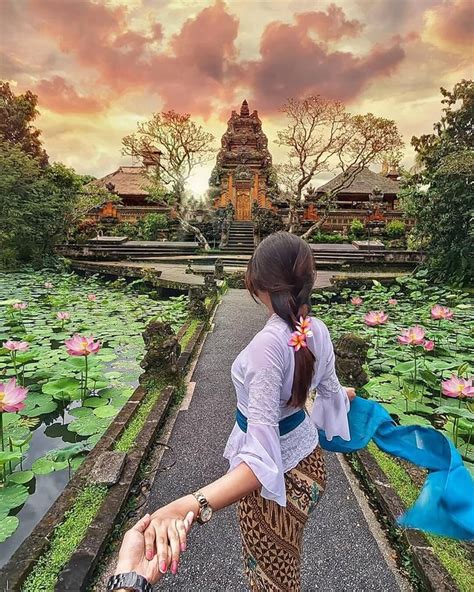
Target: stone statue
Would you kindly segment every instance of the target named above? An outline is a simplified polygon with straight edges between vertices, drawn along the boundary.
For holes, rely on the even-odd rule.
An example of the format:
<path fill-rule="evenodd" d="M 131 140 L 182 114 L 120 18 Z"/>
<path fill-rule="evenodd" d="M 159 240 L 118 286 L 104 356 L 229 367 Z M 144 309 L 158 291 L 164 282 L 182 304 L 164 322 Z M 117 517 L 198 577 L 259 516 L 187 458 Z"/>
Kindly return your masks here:
<path fill-rule="evenodd" d="M 348 333 L 340 337 L 334 345 L 336 373 L 341 383 L 348 386 L 359 388 L 367 383 L 368 377 L 363 367 L 366 361 L 369 345 L 366 340 L 352 333 Z"/>
<path fill-rule="evenodd" d="M 146 349 L 146 353 L 140 365 L 145 372 L 140 379 L 141 383 L 144 378 L 161 378 L 167 375 L 178 373 L 177 362 L 180 352 L 180 346 L 175 333 L 170 324 L 158 320 L 154 320 L 149 323 L 142 334 Z"/>

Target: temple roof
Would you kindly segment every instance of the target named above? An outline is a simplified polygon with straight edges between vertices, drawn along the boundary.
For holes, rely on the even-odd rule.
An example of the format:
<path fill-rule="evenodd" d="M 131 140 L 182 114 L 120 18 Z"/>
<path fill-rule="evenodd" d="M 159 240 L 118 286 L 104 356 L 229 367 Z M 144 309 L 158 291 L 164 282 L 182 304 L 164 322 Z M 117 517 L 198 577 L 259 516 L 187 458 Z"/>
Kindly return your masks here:
<path fill-rule="evenodd" d="M 397 194 L 399 191 L 399 182 L 392 179 L 379 173 L 375 173 L 365 166 L 349 186 L 339 191 L 339 193 L 358 194 L 370 194 L 376 186 L 377 188 L 385 194 Z M 317 188 L 315 193 L 323 193 L 330 192 L 339 185 L 343 172 L 333 179 Z"/>
<path fill-rule="evenodd" d="M 117 170 L 101 178 L 88 183 L 85 187 L 101 187 L 106 189 L 109 183 L 114 186 L 113 192 L 119 195 L 149 196 L 149 192 L 145 188 L 150 185 L 150 180 L 147 175 L 145 166 L 120 166 Z"/>

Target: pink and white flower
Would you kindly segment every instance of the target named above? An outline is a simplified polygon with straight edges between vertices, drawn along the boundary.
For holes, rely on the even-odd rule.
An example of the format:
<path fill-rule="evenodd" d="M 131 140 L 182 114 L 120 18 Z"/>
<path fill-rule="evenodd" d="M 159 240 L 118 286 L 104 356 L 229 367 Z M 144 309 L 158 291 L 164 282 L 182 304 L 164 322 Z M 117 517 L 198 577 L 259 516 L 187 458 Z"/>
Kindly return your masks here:
<path fill-rule="evenodd" d="M 446 319 L 448 320 L 452 318 L 454 313 L 447 307 L 439 305 L 436 305 L 431 308 L 431 317 L 435 320 L 439 320 Z"/>
<path fill-rule="evenodd" d="M 53 284 L 50 282 L 45 282 L 44 284 L 44 288 L 48 289 L 52 289 L 53 288 Z"/>
<path fill-rule="evenodd" d="M 433 351 L 435 345 L 433 340 L 425 340 L 422 345 L 425 351 Z"/>
<path fill-rule="evenodd" d="M 469 398 L 474 397 L 474 388 L 472 385 L 472 379 L 464 379 L 452 374 L 451 378 L 442 382 L 442 393 L 446 396 L 454 398 Z"/>
<path fill-rule="evenodd" d="M 98 299 L 97 298 L 96 294 L 92 294 L 92 293 L 87 295 L 87 298 L 89 302 L 94 302 Z"/>
<path fill-rule="evenodd" d="M 0 383 L 0 412 L 17 412 L 24 408 L 25 404 L 23 402 L 28 392 L 28 389 L 17 385 L 15 378 L 11 378 L 7 383 Z"/>
<path fill-rule="evenodd" d="M 358 296 L 353 296 L 350 301 L 352 305 L 356 306 L 360 306 L 363 302 L 363 300 L 362 298 Z"/>
<path fill-rule="evenodd" d="M 28 306 L 28 304 L 23 302 L 18 302 L 16 303 L 15 303 L 11 306 L 16 310 L 25 310 Z"/>
<path fill-rule="evenodd" d="M 391 298 L 388 300 L 388 304 L 391 306 L 396 306 L 398 304 L 398 300 L 393 298 Z"/>
<path fill-rule="evenodd" d="M 56 316 L 58 320 L 65 321 L 70 319 L 70 313 L 61 311 L 59 311 Z"/>
<path fill-rule="evenodd" d="M 302 348 L 307 348 L 306 335 L 298 331 L 294 331 L 296 332 L 293 332 L 290 339 L 288 343 L 291 347 L 294 347 L 295 352 L 299 351 Z"/>
<path fill-rule="evenodd" d="M 4 348 L 12 352 L 21 352 L 19 353 L 26 352 L 29 348 L 29 343 L 25 341 L 17 341 L 9 340 L 5 342 L 4 341 L 3 346 Z"/>
<path fill-rule="evenodd" d="M 100 341 L 94 341 L 94 337 L 87 337 L 76 334 L 70 339 L 64 341 L 67 349 L 68 354 L 72 356 L 88 356 L 96 353 L 100 350 L 101 346 Z"/>
<path fill-rule="evenodd" d="M 370 311 L 365 315 L 364 319 L 364 323 L 368 326 L 372 327 L 376 327 L 385 324 L 388 320 L 388 315 L 383 311 Z"/>
<path fill-rule="evenodd" d="M 425 329 L 422 327 L 417 325 L 402 331 L 402 334 L 397 337 L 399 343 L 403 345 L 409 345 L 414 346 L 423 345 L 425 336 Z"/>

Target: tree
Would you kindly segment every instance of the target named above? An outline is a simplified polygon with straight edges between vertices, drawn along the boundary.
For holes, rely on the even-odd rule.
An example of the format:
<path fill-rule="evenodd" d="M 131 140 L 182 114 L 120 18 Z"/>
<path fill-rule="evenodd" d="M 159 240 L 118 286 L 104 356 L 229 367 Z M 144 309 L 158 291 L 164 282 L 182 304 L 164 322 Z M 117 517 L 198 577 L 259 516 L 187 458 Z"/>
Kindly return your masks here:
<path fill-rule="evenodd" d="M 462 80 L 451 91 L 441 88 L 443 111 L 440 121 L 434 124 L 434 133 L 412 138 L 411 142 L 417 153 L 417 168 L 413 174 L 408 174 L 403 183 L 400 195 L 401 203 L 407 214 L 415 219 L 414 233 L 417 240 L 427 251 L 427 264 L 435 277 L 457 283 L 468 283 L 472 277 L 473 234 L 471 225 L 474 212 L 473 184 L 474 176 L 473 124 L 474 120 L 474 81 Z"/>
<path fill-rule="evenodd" d="M 281 109 L 288 119 L 288 127 L 278 132 L 276 143 L 288 149 L 290 161 L 287 166 L 292 169 L 297 178 L 295 195 L 290 212 L 290 227 L 294 226 L 295 218 L 294 210 L 301 202 L 303 190 L 317 174 L 325 171 L 340 170 L 342 174 L 339 185 L 320 203 L 321 214 L 319 219 L 302 237 L 309 238 L 314 231 L 322 226 L 335 202 L 336 194 L 350 185 L 363 168 L 376 161 L 380 161 L 388 156 L 392 160 L 404 144 L 394 122 L 371 114 L 361 115 L 351 115 L 341 102 L 329 100 L 317 95 L 300 100 L 290 99 Z"/>
<path fill-rule="evenodd" d="M 61 164 L 56 163 L 43 169 L 38 160 L 26 154 L 18 144 L 0 142 L 0 217 L 0 248 L 4 264 L 13 264 L 17 261 L 39 263 L 52 252 L 54 245 L 64 237 L 69 212 L 74 209 L 78 190 L 82 183 L 81 178 L 70 169 Z"/>
<path fill-rule="evenodd" d="M 183 115 L 172 110 L 154 114 L 149 121 L 137 124 L 137 132 L 123 138 L 123 154 L 135 157 L 146 158 L 155 165 L 156 174 L 150 174 L 151 195 L 158 199 L 164 199 L 176 207 L 176 213 L 181 226 L 187 231 L 193 232 L 201 246 L 209 250 L 209 244 L 198 228 L 189 224 L 183 217 L 183 212 L 186 184 L 195 168 L 209 161 L 215 151 L 212 145 L 215 137 L 193 121 L 188 113 Z"/>
<path fill-rule="evenodd" d="M 40 137 L 41 132 L 31 124 L 36 118 L 39 113 L 37 109 L 37 96 L 28 90 L 24 94 L 16 96 L 12 93 L 8 82 L 0 82 L 0 141 L 17 145 L 28 155 L 38 160 L 41 166 L 46 166 L 48 162 L 48 157 L 46 151 L 42 148 Z"/>

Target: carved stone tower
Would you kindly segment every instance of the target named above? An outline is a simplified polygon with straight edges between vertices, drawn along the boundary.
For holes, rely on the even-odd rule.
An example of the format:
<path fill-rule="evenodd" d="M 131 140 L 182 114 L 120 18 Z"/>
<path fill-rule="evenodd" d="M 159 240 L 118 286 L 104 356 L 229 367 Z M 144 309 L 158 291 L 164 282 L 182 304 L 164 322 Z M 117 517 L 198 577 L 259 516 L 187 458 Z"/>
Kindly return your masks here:
<path fill-rule="evenodd" d="M 255 203 L 260 207 L 272 207 L 268 195 L 268 184 L 272 160 L 268 148 L 268 140 L 262 130 L 262 124 L 255 109 L 250 115 L 248 103 L 244 100 L 239 114 L 233 110 L 227 125 L 227 129 L 222 138 L 220 151 L 218 152 L 216 165 L 211 175 L 210 184 L 218 190 L 219 194 L 214 201 L 214 207 L 226 207 L 230 202 L 235 207 L 235 220 L 252 220 L 252 207 Z"/>

